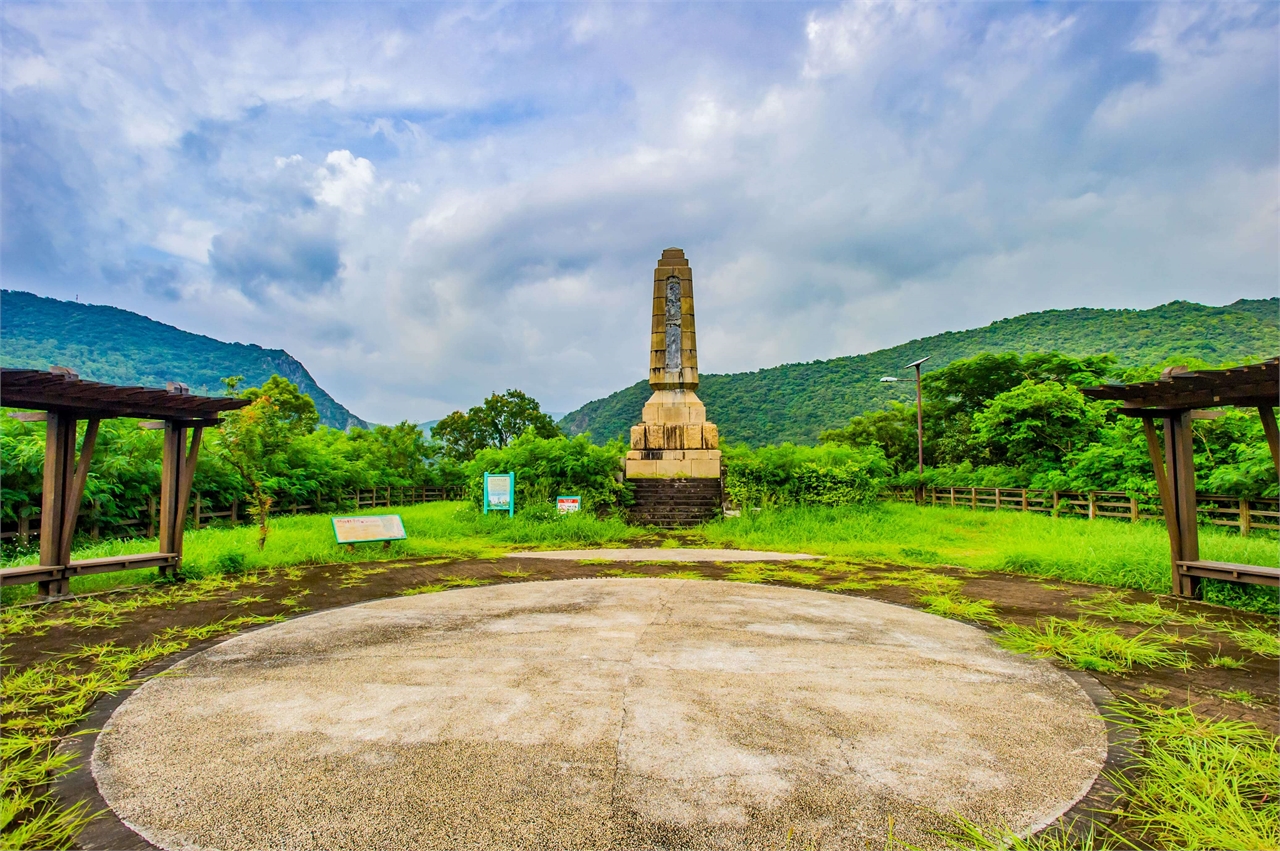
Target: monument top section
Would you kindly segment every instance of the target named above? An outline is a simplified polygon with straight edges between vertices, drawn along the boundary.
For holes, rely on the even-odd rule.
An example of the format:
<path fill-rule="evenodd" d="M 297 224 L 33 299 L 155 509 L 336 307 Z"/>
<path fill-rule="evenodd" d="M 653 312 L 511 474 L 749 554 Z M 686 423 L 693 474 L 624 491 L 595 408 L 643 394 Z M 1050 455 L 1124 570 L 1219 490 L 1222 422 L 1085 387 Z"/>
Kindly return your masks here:
<path fill-rule="evenodd" d="M 663 252 L 655 270 L 654 279 L 651 336 L 651 356 L 649 382 L 653 390 L 696 390 L 698 383 L 696 336 L 694 320 L 693 285 L 692 272 L 682 248 L 666 248 Z"/>

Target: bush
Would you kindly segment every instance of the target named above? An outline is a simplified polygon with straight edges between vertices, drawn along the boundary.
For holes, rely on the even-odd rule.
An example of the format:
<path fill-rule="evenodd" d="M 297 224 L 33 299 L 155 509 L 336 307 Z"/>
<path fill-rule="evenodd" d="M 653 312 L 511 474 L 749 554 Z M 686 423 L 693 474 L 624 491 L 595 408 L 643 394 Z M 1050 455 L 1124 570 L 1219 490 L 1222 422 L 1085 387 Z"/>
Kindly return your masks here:
<path fill-rule="evenodd" d="M 874 500 L 883 487 L 889 464 L 879 447 L 852 447 L 833 445 L 802 447 L 789 444 L 752 450 L 744 446 L 727 447 L 724 451 L 726 492 L 731 501 L 741 507 L 762 507 L 772 505 L 844 505 L 865 504 Z"/>
<path fill-rule="evenodd" d="M 630 487 L 618 480 L 626 447 L 621 441 L 613 441 L 602 447 L 592 444 L 589 436 L 541 438 L 529 430 L 502 449 L 483 449 L 465 467 L 468 480 L 468 495 L 473 505 L 482 506 L 483 473 L 516 473 L 516 511 L 524 516 L 528 510 L 536 517 L 545 505 L 549 510 L 558 495 L 576 495 L 581 497 L 583 510 L 601 513 L 631 501 Z"/>

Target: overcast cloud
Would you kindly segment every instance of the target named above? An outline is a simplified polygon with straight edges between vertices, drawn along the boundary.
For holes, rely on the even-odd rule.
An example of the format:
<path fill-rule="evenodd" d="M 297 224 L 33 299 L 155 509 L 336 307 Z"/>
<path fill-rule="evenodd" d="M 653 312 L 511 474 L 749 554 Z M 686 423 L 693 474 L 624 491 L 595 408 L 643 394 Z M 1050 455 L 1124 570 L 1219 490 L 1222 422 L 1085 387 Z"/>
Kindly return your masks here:
<path fill-rule="evenodd" d="M 873 3 L 359 5 L 355 4 L 3 5 L 3 270 L 5 287 L 127 308 L 201 334 L 289 350 L 354 413 L 374 421 L 429 420 L 513 386 L 564 412 L 645 376 L 651 271 L 663 247 L 682 246 L 694 265 L 702 370 L 728 372 L 851 354 L 1047 307 L 1148 307 L 1177 298 L 1216 304 L 1277 294 L 1278 5 Z"/>

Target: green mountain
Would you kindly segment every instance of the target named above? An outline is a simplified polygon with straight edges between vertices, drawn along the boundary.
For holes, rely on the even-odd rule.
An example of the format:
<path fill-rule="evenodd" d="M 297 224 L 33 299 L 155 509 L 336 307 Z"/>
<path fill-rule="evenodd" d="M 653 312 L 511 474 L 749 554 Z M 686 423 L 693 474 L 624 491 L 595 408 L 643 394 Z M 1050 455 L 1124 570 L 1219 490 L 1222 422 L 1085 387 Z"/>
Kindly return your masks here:
<path fill-rule="evenodd" d="M 845 425 L 852 416 L 886 407 L 890 400 L 914 401 L 914 382 L 880 383 L 881 376 L 907 376 L 902 367 L 920 357 L 931 356 L 925 369 L 935 369 L 982 352 L 1026 352 L 1055 350 L 1074 355 L 1114 353 L 1123 366 L 1156 363 L 1174 356 L 1221 362 L 1280 355 L 1280 298 L 1241 301 L 1219 308 L 1179 300 L 1148 310 L 1073 309 L 1044 311 L 1002 320 L 978 329 L 940 334 L 866 354 L 775 367 L 747 373 L 702 375 L 698 394 L 725 439 L 757 446 L 787 441 L 813 445 L 821 431 Z M 589 431 L 598 442 L 622 435 L 640 420 L 641 409 L 651 392 L 646 380 L 587 404 L 559 421 L 570 435 Z"/>
<path fill-rule="evenodd" d="M 322 423 L 337 428 L 370 426 L 321 389 L 303 365 L 283 350 L 264 349 L 256 345 L 223 342 L 204 336 L 190 333 L 123 309 L 63 301 L 14 290 L 0 290 L 0 364 L 7 367 L 46 369 L 53 365 L 70 366 L 84 379 L 122 385 L 163 386 L 167 380 L 186 383 L 195 394 L 223 395 L 222 378 L 241 374 L 249 385 L 258 386 L 275 373 L 289 379 L 314 400 Z"/>

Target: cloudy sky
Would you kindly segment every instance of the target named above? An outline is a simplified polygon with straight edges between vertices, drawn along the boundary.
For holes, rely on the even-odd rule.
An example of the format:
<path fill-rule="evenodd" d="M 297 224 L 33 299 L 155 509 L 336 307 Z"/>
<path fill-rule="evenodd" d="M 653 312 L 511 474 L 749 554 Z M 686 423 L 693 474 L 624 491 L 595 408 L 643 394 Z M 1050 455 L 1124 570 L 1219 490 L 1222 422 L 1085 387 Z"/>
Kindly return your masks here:
<path fill-rule="evenodd" d="M 1042 308 L 1151 306 L 1179 298 L 1214 304 L 1278 293 L 1278 4 L 773 3 L 201 4 L 3 4 L 3 15 L 3 279 L 5 287 L 123 307 L 205 335 L 287 349 L 354 413 L 375 421 L 428 420 L 513 386 L 535 395 L 547 410 L 565 411 L 645 377 L 651 271 L 664 246 L 682 246 L 693 263 L 703 372 L 731 372 L 865 351 Z"/>

